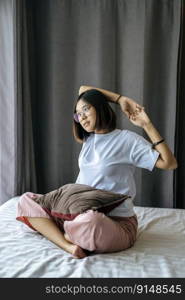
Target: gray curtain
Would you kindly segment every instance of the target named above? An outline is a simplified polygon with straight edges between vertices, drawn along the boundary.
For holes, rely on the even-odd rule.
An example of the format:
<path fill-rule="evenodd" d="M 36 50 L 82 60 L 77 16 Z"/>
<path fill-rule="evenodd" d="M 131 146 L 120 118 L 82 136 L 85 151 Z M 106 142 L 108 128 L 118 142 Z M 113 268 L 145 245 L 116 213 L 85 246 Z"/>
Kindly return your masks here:
<path fill-rule="evenodd" d="M 27 29 L 27 11 L 25 5 L 25 1 L 1 0 L 0 3 L 0 196 L 1 194 L 0 203 L 2 204 L 15 195 L 19 195 L 26 191 L 36 191 L 36 187 L 35 156 L 34 151 L 32 123 L 31 102 L 32 95 L 30 75 L 29 45 Z"/>
<path fill-rule="evenodd" d="M 37 186 L 37 177 L 35 165 L 35 152 L 33 140 L 33 123 L 31 103 L 34 96 L 32 86 L 32 71 L 31 67 L 33 62 L 31 61 L 30 46 L 29 40 L 27 18 L 28 20 L 28 12 L 25 5 L 27 2 L 18 0 L 13 3 L 17 5 L 15 5 L 14 10 L 15 32 L 14 31 L 15 45 L 15 61 L 16 71 L 15 75 L 16 81 L 15 92 L 17 103 L 15 110 L 17 121 L 17 140 L 18 144 L 17 149 L 17 188 L 16 193 L 20 195 L 22 193 L 26 191 L 31 191 L 36 192 Z"/>
<path fill-rule="evenodd" d="M 185 208 L 185 186 L 184 182 L 185 176 L 185 159 L 184 155 L 185 151 L 185 116 L 184 118 L 185 112 L 185 83 L 184 85 L 185 79 L 185 18 L 184 20 L 185 14 L 185 2 L 182 0 L 181 15 L 181 24 L 179 44 L 178 64 L 177 81 L 177 96 L 176 123 L 175 146 L 175 152 L 177 159 L 179 163 L 179 166 L 174 175 L 174 206 L 181 208 Z"/>
<path fill-rule="evenodd" d="M 15 82 L 14 71 L 15 67 L 14 60 L 14 37 L 13 30 L 14 26 L 13 13 L 13 1 L 10 0 L 6 1 L 0 1 L 0 202 L 3 203 L 9 198 L 16 193 L 16 172 L 17 164 L 16 166 L 17 159 L 16 155 L 17 141 L 17 127 L 15 111 L 16 103 L 16 96 L 14 93 Z"/>
<path fill-rule="evenodd" d="M 174 152 L 175 143 L 176 115 L 177 74 L 181 11 L 181 0 L 92 0 L 56 0 L 22 1 L 15 1 L 16 19 L 14 40 L 16 36 L 16 54 L 13 61 L 17 63 L 17 72 L 14 76 L 19 79 L 12 94 L 17 104 L 11 105 L 17 126 L 13 127 L 15 143 L 18 143 L 16 159 L 12 159 L 12 166 L 16 160 L 16 164 L 15 172 L 11 176 L 16 188 L 12 190 L 7 186 L 11 177 L 5 169 L 3 177 L 9 195 L 3 195 L 2 201 L 6 201 L 8 196 L 22 193 L 27 190 L 44 193 L 57 188 L 65 183 L 74 182 L 78 174 L 78 156 L 81 146 L 75 142 L 72 133 L 72 120 L 73 104 L 77 96 L 80 85 L 90 85 L 111 90 L 133 98 L 144 106 L 154 124 Z M 167 171 L 155 169 L 152 173 L 145 170 L 137 169 L 136 174 L 137 193 L 135 204 L 143 206 L 174 207 L 174 171 Z M 118 116 L 118 127 L 132 130 L 146 137 L 141 129 L 131 124 L 116 105 L 112 104 Z M 8 147 L 12 150 L 12 140 L 9 140 Z M 1 143 L 2 153 L 6 152 L 3 143 Z M 1 136 L 5 139 L 6 133 L 1 130 Z M 15 48 L 15 44 L 12 40 L 11 47 Z M 11 133 L 10 125 L 7 125 Z"/>

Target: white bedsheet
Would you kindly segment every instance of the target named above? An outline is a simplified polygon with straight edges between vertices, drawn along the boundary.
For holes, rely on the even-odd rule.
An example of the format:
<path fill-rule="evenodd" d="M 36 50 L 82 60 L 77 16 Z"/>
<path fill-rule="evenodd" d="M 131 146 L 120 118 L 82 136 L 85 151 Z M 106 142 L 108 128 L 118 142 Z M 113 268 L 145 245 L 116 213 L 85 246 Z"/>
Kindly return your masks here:
<path fill-rule="evenodd" d="M 133 247 L 125 251 L 109 254 L 92 255 L 86 258 L 80 260 L 76 259 L 36 232 L 27 232 L 27 226 L 15 219 L 17 197 L 11 199 L 0 207 L 0 278 L 41 278 L 121 278 L 141 278 L 156 277 L 154 278 L 166 277 L 175 278 L 173 277 L 185 278 L 185 210 L 181 209 L 152 208 L 142 207 L 135 207 L 135 211 L 138 216 L 139 226 L 138 237 L 137 241 Z"/>

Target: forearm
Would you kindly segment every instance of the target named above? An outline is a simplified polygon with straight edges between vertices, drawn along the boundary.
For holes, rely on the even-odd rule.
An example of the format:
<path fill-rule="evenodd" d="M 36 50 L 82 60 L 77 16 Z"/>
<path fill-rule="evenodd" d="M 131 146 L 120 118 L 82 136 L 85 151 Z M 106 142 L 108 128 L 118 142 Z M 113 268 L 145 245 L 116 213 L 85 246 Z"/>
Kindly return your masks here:
<path fill-rule="evenodd" d="M 79 96 L 82 93 L 91 89 L 95 89 L 98 90 L 104 94 L 108 99 L 108 101 L 116 103 L 118 98 L 120 95 L 120 94 L 112 92 L 112 91 L 107 90 L 103 89 L 90 86 L 81 86 L 79 90 Z"/>
<path fill-rule="evenodd" d="M 173 154 L 168 146 L 165 142 L 163 142 L 154 147 L 160 154 L 160 158 L 162 159 L 166 166 L 166 168 L 173 169 L 177 167 L 177 162 Z M 157 142 L 163 139 L 157 130 L 152 123 L 153 122 L 150 122 L 146 125 L 142 127 L 152 142 L 153 143 Z"/>

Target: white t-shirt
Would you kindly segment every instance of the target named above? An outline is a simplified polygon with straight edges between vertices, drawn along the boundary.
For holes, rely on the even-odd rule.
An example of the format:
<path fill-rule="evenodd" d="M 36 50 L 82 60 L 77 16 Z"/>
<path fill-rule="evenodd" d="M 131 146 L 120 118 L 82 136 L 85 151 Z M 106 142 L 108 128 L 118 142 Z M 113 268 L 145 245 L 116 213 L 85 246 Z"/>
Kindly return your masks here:
<path fill-rule="evenodd" d="M 132 197 L 128 199 L 111 211 L 108 215 L 113 216 L 121 216 L 128 217 L 134 215 L 133 204 L 133 200 L 136 194 L 136 189 L 134 175 L 135 169 L 136 167 L 145 168 L 152 171 L 158 158 L 159 154 L 157 151 L 151 148 L 151 144 L 141 136 L 132 131 L 116 129 L 111 132 L 104 134 L 98 134 L 92 133 L 83 144 L 79 157 L 79 165 L 80 171 L 76 181 L 76 183 L 85 184 L 100 189 L 109 190 L 116 193 L 120 193 L 128 195 Z"/>

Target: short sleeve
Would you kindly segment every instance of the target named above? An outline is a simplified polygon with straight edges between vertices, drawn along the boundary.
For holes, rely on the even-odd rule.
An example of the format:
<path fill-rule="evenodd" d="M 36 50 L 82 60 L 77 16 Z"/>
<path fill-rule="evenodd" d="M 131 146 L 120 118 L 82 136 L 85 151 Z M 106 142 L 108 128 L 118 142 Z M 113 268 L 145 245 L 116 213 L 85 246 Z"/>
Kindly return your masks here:
<path fill-rule="evenodd" d="M 130 151 L 130 157 L 131 161 L 134 166 L 147 169 L 150 171 L 152 171 L 158 158 L 160 154 L 160 153 L 153 149 L 152 148 L 152 144 L 143 137 L 133 132 L 129 131 L 129 135 L 128 140 L 129 138 L 129 144 L 131 148 Z"/>
<path fill-rule="evenodd" d="M 80 171 L 78 175 L 75 183 L 81 184 L 80 183 Z"/>

